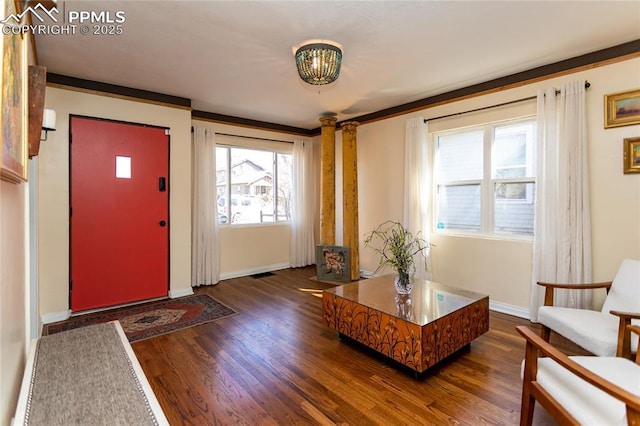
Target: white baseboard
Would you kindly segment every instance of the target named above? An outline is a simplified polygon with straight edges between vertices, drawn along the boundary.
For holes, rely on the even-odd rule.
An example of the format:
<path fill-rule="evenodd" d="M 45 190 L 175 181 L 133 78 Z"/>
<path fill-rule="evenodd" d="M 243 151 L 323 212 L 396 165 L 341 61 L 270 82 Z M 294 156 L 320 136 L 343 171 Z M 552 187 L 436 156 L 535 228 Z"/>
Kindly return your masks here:
<path fill-rule="evenodd" d="M 45 314 L 41 315 L 41 320 L 43 324 L 48 324 L 52 323 L 66 320 L 70 318 L 71 316 L 71 310 L 68 310 L 60 312 Z"/>
<path fill-rule="evenodd" d="M 177 298 L 186 296 L 194 294 L 193 289 L 194 288 L 188 287 L 190 288 L 186 288 L 177 290 L 170 290 L 169 293 L 169 298 Z"/>
<path fill-rule="evenodd" d="M 41 315 L 42 324 L 48 324 L 67 320 L 73 315 L 71 310 L 66 311 L 46 314 Z M 177 298 L 194 294 L 193 289 L 191 287 L 183 289 L 169 291 L 168 298 Z M 103 311 L 115 307 L 109 307 L 105 308 L 101 308 L 92 310 L 84 311 L 80 314 L 88 314 Z M 135 302 L 133 303 L 118 305 L 117 307 L 133 306 L 142 302 Z M 165 298 L 163 298 L 153 299 L 156 300 L 161 300 Z M 142 301 L 146 302 L 150 300 L 148 300 Z"/>
<path fill-rule="evenodd" d="M 229 279 L 240 277 L 247 276 L 260 273 L 276 271 L 277 270 L 286 269 L 290 267 L 289 263 L 278 264 L 270 265 L 254 268 L 229 272 L 220 275 L 220 280 L 224 280 Z"/>
<path fill-rule="evenodd" d="M 493 301 L 490 300 L 490 310 L 522 318 L 529 319 L 529 310 L 521 307 Z"/>
<path fill-rule="evenodd" d="M 289 268 L 289 264 L 278 264 L 264 267 L 248 269 L 244 270 L 221 274 L 220 278 L 221 280 L 234 278 Z M 529 309 L 494 301 L 490 301 L 490 310 L 526 319 L 529 319 Z M 65 310 L 67 311 L 45 314 L 41 315 L 42 324 L 48 324 L 66 320 L 71 317 L 71 310 Z M 169 298 L 178 298 L 194 294 L 193 289 L 190 287 L 185 289 L 173 290 L 169 292 Z M 360 271 L 362 277 L 374 275 L 367 271 Z"/>

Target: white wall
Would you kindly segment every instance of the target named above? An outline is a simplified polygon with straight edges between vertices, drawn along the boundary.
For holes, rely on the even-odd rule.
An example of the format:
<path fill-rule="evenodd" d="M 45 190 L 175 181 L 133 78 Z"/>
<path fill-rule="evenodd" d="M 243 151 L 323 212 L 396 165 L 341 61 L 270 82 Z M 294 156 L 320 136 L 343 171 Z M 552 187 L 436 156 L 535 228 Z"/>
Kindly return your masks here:
<path fill-rule="evenodd" d="M 59 321 L 69 314 L 69 237 L 69 114 L 79 115 L 166 127 L 170 128 L 170 291 L 172 295 L 191 294 L 191 155 L 190 110 L 168 107 L 63 89 L 48 86 L 45 100 L 46 108 L 53 109 L 57 112 L 57 130 L 49 133 L 48 140 L 41 144 L 39 160 L 38 214 L 39 303 L 44 322 Z"/>
<path fill-rule="evenodd" d="M 26 211 L 27 184 L 14 184 L 0 181 L 0 396 L 0 424 L 9 424 L 9 420 L 13 415 L 21 382 L 28 343 L 27 337 L 28 319 L 26 313 L 27 286 L 26 265 L 27 260 Z"/>
<path fill-rule="evenodd" d="M 622 146 L 624 137 L 639 136 L 640 126 L 629 126 L 612 129 L 603 129 L 604 95 L 640 87 L 640 59 L 632 59 L 492 94 L 435 107 L 358 127 L 358 162 L 361 269 L 371 271 L 377 266 L 377 258 L 371 250 L 364 248 L 364 235 L 380 223 L 388 219 L 401 220 L 403 204 L 404 148 L 405 123 L 408 118 L 418 116 L 429 118 L 497 104 L 536 95 L 537 89 L 560 85 L 567 81 L 586 79 L 592 84 L 587 93 L 588 134 L 592 225 L 593 273 L 595 281 L 611 280 L 623 258 L 640 258 L 640 233 L 637 228 L 640 215 L 640 175 L 625 175 L 622 171 Z M 474 238 L 432 233 L 431 240 L 436 246 L 433 250 L 433 266 L 434 280 L 490 295 L 494 308 L 522 316 L 527 316 L 530 292 L 532 245 L 530 241 L 506 241 L 489 238 Z M 442 124 L 437 122 L 430 123 L 430 131 Z M 602 294 L 596 296 L 597 302 L 602 300 Z"/>
<path fill-rule="evenodd" d="M 594 268 L 594 277 L 595 281 L 612 279 L 623 257 L 640 259 L 640 174 L 623 174 L 623 138 L 640 136 L 640 125 L 604 129 L 604 95 L 640 87 L 640 58 L 583 73 L 593 84 L 589 91 L 591 96 L 588 100 L 588 118 L 589 156 Z"/>
<path fill-rule="evenodd" d="M 16 184 L 0 181 L 0 425 L 9 425 L 14 413 L 26 358 L 30 343 L 29 336 L 30 326 L 28 307 L 30 303 L 28 262 L 29 264 L 29 251 L 28 207 L 29 189 L 27 183 Z M 33 55 L 27 37 L 18 37 L 25 60 L 24 64 L 33 64 Z M 1 68 L 0 70 L 3 85 L 8 84 Z M 5 0 L 0 0 L 0 10 L 5 11 Z M 23 69 L 18 72 L 26 79 L 27 71 Z M 2 52 L 5 43 L 0 43 L 0 52 Z M 27 99 L 23 97 L 26 106 Z M 3 38 L 10 37 L 4 34 Z"/>

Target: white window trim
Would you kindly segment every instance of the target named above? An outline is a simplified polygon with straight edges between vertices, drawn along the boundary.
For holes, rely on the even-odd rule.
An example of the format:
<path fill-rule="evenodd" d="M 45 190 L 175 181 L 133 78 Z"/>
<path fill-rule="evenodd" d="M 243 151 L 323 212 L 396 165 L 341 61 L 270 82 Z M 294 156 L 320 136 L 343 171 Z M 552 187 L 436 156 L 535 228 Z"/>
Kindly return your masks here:
<path fill-rule="evenodd" d="M 481 238 L 497 240 L 532 241 L 534 235 L 518 234 L 495 231 L 494 217 L 496 208 L 485 208 L 483 207 L 493 205 L 495 183 L 531 183 L 536 184 L 536 178 L 531 176 L 516 178 L 504 178 L 494 179 L 491 172 L 492 158 L 493 129 L 501 125 L 522 123 L 535 121 L 535 115 L 528 115 L 523 117 L 505 119 L 433 132 L 430 139 L 433 147 L 433 151 L 431 167 L 433 171 L 433 180 L 432 221 L 433 227 L 432 232 L 438 234 L 474 238 Z M 438 137 L 463 132 L 470 132 L 484 128 L 483 151 L 484 158 L 490 161 L 483 161 L 483 180 L 437 181 L 435 172 L 436 168 L 436 158 Z M 465 186 L 467 185 L 480 185 L 481 195 L 481 210 L 480 231 L 453 229 L 437 229 L 437 207 L 438 186 Z M 532 144 L 527 144 L 527 160 L 526 167 L 528 172 L 535 171 L 535 160 L 531 161 L 535 148 L 535 139 Z M 501 200 L 498 202 L 511 203 L 534 203 L 533 196 L 527 190 L 527 200 Z"/>

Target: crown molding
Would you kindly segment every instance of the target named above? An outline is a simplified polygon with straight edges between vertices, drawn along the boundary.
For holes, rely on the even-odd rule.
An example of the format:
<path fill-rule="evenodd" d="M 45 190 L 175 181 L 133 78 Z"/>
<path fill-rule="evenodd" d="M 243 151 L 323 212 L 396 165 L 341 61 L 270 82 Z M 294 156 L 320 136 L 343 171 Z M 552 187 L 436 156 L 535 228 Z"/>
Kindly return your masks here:
<path fill-rule="evenodd" d="M 106 83 L 47 72 L 47 85 L 54 87 L 69 88 L 73 90 L 82 91 L 95 94 L 103 94 L 110 96 L 141 101 L 184 109 L 191 109 L 191 99 L 149 91 Z"/>
<path fill-rule="evenodd" d="M 640 56 L 640 39 L 629 42 L 539 67 L 509 75 L 411 102 L 349 119 L 343 121 L 356 121 L 362 124 L 389 118 L 440 105 L 469 98 L 510 89 L 543 80 L 621 61 Z"/>
<path fill-rule="evenodd" d="M 338 122 L 337 127 L 347 121 L 354 121 L 363 124 L 381 120 L 444 104 L 514 88 L 543 80 L 634 58 L 640 57 L 640 39 L 531 69 L 429 97 Z M 132 88 L 51 73 L 47 73 L 47 85 L 55 87 L 60 87 L 152 103 L 186 109 L 191 109 L 191 99 Z M 311 137 L 321 135 L 321 127 L 308 129 L 197 110 L 191 110 L 192 119 L 229 124 L 244 127 Z"/>

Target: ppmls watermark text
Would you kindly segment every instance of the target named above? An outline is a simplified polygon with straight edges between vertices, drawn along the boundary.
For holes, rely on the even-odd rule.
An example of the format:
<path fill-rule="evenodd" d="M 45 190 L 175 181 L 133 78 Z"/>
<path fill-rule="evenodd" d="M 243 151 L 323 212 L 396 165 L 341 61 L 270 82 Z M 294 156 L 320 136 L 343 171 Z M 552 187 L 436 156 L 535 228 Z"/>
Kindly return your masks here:
<path fill-rule="evenodd" d="M 123 25 L 126 20 L 125 10 L 109 11 L 66 10 L 64 2 L 62 2 L 62 14 L 56 6 L 48 9 L 40 3 L 28 7 L 20 13 L 13 13 L 0 21 L 2 35 L 16 35 L 30 33 L 37 35 L 119 35 L 124 33 Z M 27 14 L 31 19 L 26 18 Z"/>

